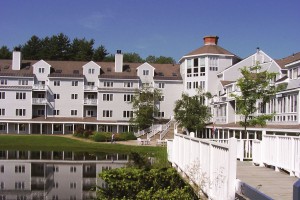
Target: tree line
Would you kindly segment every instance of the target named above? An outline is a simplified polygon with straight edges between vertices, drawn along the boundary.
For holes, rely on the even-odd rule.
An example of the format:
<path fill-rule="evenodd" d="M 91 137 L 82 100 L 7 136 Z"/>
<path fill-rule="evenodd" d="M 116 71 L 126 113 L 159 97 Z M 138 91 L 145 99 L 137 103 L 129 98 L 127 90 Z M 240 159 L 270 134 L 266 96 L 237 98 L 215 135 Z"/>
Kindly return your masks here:
<path fill-rule="evenodd" d="M 70 60 L 75 61 L 99 61 L 114 62 L 114 54 L 109 53 L 105 46 L 101 45 L 95 48 L 94 47 L 95 43 L 94 39 L 87 40 L 86 38 L 76 38 L 72 40 L 66 35 L 62 33 L 50 37 L 40 38 L 34 34 L 25 44 L 14 47 L 14 50 L 20 50 L 22 53 L 22 58 L 25 60 L 38 60 L 42 59 L 47 60 L 61 60 L 66 61 Z M 166 64 L 169 63 L 173 64 L 176 61 L 171 57 L 160 56 L 158 57 L 151 55 L 144 59 L 137 53 L 124 53 L 123 56 L 124 62 L 133 63 L 131 62 L 142 63 L 144 62 Z M 3 45 L 0 49 L 0 59 L 12 59 L 12 53 L 7 46 Z"/>

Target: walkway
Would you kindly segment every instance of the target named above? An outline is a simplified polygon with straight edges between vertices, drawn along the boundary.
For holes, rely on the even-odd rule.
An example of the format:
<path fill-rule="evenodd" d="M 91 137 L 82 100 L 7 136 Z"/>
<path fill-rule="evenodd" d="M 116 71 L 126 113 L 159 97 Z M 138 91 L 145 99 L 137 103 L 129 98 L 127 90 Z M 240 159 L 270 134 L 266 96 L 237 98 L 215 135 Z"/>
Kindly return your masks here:
<path fill-rule="evenodd" d="M 276 200 L 291 200 L 293 193 L 293 184 L 298 180 L 297 177 L 292 177 L 285 173 L 281 172 L 276 172 L 275 170 L 268 168 L 255 166 L 250 162 L 243 162 L 237 161 L 237 179 L 238 179 L 254 188 L 258 189 L 259 191 L 272 198 Z"/>

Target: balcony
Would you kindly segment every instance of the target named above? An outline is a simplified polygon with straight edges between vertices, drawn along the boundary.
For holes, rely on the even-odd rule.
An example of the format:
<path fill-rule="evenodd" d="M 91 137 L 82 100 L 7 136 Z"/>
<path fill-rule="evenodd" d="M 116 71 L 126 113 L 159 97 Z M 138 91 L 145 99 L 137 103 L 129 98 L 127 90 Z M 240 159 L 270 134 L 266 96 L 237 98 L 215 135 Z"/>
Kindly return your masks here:
<path fill-rule="evenodd" d="M 45 98 L 32 98 L 32 104 L 39 105 L 43 105 L 47 104 L 47 99 Z"/>
<path fill-rule="evenodd" d="M 90 85 L 85 85 L 84 87 L 84 91 L 95 91 L 96 92 L 98 88 L 96 87 L 98 86 Z"/>
<path fill-rule="evenodd" d="M 46 90 L 46 85 L 42 84 L 34 84 L 32 89 L 35 90 L 43 90 L 41 91 Z"/>
<path fill-rule="evenodd" d="M 97 99 L 84 99 L 84 105 L 97 105 Z"/>

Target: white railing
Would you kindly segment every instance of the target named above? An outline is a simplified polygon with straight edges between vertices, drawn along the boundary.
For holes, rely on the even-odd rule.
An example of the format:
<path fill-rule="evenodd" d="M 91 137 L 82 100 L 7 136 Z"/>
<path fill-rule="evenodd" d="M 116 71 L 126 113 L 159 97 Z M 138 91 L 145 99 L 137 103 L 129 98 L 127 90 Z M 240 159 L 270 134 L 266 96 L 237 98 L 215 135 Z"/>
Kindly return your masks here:
<path fill-rule="evenodd" d="M 151 131 L 151 127 L 148 128 L 143 130 L 139 130 L 139 131 L 133 134 L 137 137 L 138 137 L 142 136 L 146 134 Z"/>
<path fill-rule="evenodd" d="M 97 86 L 91 85 L 84 85 L 84 90 L 95 91 L 97 91 Z"/>
<path fill-rule="evenodd" d="M 46 86 L 41 84 L 34 84 L 33 87 L 34 90 L 45 90 L 46 88 Z"/>
<path fill-rule="evenodd" d="M 253 158 L 253 162 L 261 165 L 265 164 L 269 165 L 274 166 L 276 170 L 283 169 L 291 173 L 289 175 L 300 177 L 300 137 L 290 136 L 267 135 L 263 135 L 262 141 L 254 141 Z"/>
<path fill-rule="evenodd" d="M 35 104 L 46 104 L 47 103 L 47 99 L 45 98 L 32 98 L 32 103 Z"/>
<path fill-rule="evenodd" d="M 87 105 L 97 105 L 97 99 L 84 99 L 84 104 Z"/>
<path fill-rule="evenodd" d="M 205 193 L 208 195 L 209 199 L 234 199 L 235 197 L 236 164 L 236 148 L 237 142 L 235 138 L 229 138 L 229 144 L 222 144 L 208 140 L 204 140 L 197 138 L 195 138 L 180 134 L 175 134 L 173 141 L 168 140 L 168 159 L 178 170 L 184 174 Z"/>
<path fill-rule="evenodd" d="M 277 122 L 284 123 L 297 123 L 297 113 L 276 113 L 272 120 L 268 123 L 279 123 Z"/>
<path fill-rule="evenodd" d="M 151 131 L 147 133 L 147 139 L 149 139 L 161 131 L 162 131 L 162 125 L 154 125 L 150 128 L 151 130 Z"/>
<path fill-rule="evenodd" d="M 163 137 L 164 138 L 167 133 L 168 132 L 172 122 L 172 118 L 170 121 L 162 126 L 162 130 L 160 134 L 160 139 L 161 141 Z"/>

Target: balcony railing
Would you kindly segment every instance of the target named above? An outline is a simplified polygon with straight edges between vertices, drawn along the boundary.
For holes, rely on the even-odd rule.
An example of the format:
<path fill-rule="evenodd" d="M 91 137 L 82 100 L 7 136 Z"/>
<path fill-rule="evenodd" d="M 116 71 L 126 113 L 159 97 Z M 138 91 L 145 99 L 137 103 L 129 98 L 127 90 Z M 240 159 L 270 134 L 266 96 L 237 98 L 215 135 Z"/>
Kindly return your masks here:
<path fill-rule="evenodd" d="M 97 99 L 84 99 L 84 104 L 87 105 L 97 105 Z"/>
<path fill-rule="evenodd" d="M 97 89 L 97 86 L 91 85 L 85 85 L 84 88 L 85 91 L 97 91 L 98 87 Z"/>
<path fill-rule="evenodd" d="M 34 84 L 33 86 L 33 90 L 45 90 L 46 89 L 46 85 L 42 84 Z"/>
<path fill-rule="evenodd" d="M 47 103 L 47 99 L 45 98 L 33 98 L 32 100 L 33 104 L 43 104 L 43 105 Z"/>

